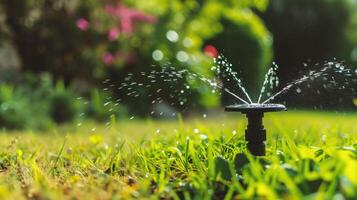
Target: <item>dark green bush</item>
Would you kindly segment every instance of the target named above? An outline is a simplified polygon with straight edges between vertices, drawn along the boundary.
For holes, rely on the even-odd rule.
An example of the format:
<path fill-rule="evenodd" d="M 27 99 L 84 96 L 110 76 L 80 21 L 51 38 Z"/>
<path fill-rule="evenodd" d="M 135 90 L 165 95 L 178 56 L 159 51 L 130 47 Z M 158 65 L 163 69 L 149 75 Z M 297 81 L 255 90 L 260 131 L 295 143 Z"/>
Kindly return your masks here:
<path fill-rule="evenodd" d="M 49 114 L 53 120 L 57 123 L 71 122 L 72 121 L 78 116 L 79 112 L 79 107 L 78 107 L 75 95 L 69 90 L 64 89 L 64 87 L 62 83 L 58 83 L 55 90 L 54 90 L 49 99 Z"/>
<path fill-rule="evenodd" d="M 13 129 L 22 129 L 28 126 L 28 119 L 24 111 L 25 108 L 26 110 L 26 106 L 17 102 L 6 102 L 8 103 L 3 103 L 1 104 L 0 115 L 0 124 L 2 128 Z"/>
<path fill-rule="evenodd" d="M 89 118 L 100 121 L 106 121 L 110 120 L 112 116 L 116 119 L 127 115 L 127 109 L 113 99 L 113 94 L 108 91 L 104 91 L 97 89 L 93 89 L 90 95 L 80 97 L 72 87 L 66 86 L 62 81 L 58 81 L 54 85 L 54 81 L 50 75 L 45 73 L 39 76 L 34 74 L 24 73 L 26 74 L 17 74 L 13 77 L 4 78 L 0 76 L 1 83 L 0 84 L 0 129 L 47 129 L 51 127 L 55 124 L 70 123 L 81 117 Z"/>
<path fill-rule="evenodd" d="M 3 129 L 47 129 L 52 125 L 52 121 L 49 117 L 47 113 L 47 103 L 45 100 L 38 98 L 31 98 L 24 92 L 24 88 L 17 88 L 13 86 L 6 84 L 0 84 L 0 127 Z"/>
<path fill-rule="evenodd" d="M 71 89 L 65 89 L 63 84 L 57 84 L 56 88 L 52 83 L 53 79 L 47 74 L 39 75 L 27 74 L 19 75 L 18 73 L 16 81 L 14 78 L 12 83 L 5 83 L 5 79 L 0 85 L 0 127 L 7 129 L 47 129 L 51 127 L 54 122 L 60 123 L 73 121 L 79 112 L 75 96 Z"/>
<path fill-rule="evenodd" d="M 26 104 L 24 101 L 16 101 L 14 97 L 14 89 L 12 86 L 6 85 L 0 85 L 0 126 L 3 128 L 7 128 L 11 129 L 18 128 L 23 128 L 27 126 L 27 122 L 26 109 L 27 109 Z"/>

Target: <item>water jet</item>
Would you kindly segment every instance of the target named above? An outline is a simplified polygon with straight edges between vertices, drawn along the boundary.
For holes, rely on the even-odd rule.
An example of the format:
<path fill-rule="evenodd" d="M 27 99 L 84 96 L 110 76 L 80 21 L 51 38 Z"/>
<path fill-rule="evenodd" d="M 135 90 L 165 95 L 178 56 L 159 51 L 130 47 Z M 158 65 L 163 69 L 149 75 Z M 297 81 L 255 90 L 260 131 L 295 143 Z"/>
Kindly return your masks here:
<path fill-rule="evenodd" d="M 168 66 L 163 68 L 159 71 L 155 69 L 145 72 L 141 72 L 138 80 L 133 79 L 133 74 L 128 75 L 118 89 L 119 93 L 136 98 L 142 95 L 139 91 L 144 89 L 152 92 L 142 98 L 149 97 L 153 106 L 164 103 L 174 107 L 177 112 L 184 112 L 189 108 L 186 104 L 192 95 L 190 82 L 200 81 L 211 87 L 211 93 L 227 93 L 234 97 L 236 104 L 225 107 L 225 111 L 230 112 L 240 112 L 246 115 L 248 119 L 248 125 L 245 134 L 248 149 L 254 156 L 265 156 L 265 151 L 266 131 L 263 124 L 264 113 L 287 110 L 284 105 L 271 103 L 279 97 L 296 88 L 296 93 L 301 94 L 303 83 L 307 83 L 308 90 L 312 81 L 323 83 L 323 89 L 346 89 L 350 88 L 351 92 L 355 93 L 354 84 L 350 83 L 357 83 L 357 71 L 348 68 L 337 62 L 328 62 L 315 69 L 309 70 L 301 75 L 296 79 L 287 83 L 284 87 L 279 87 L 278 66 L 273 62 L 266 74 L 257 99 L 250 96 L 243 83 L 243 79 L 232 68 L 233 65 L 221 54 L 214 59 L 214 65 L 210 68 L 216 76 L 212 79 L 198 73 L 192 72 L 186 69 L 178 70 L 174 67 Z M 180 86 L 175 83 L 182 81 L 186 83 Z M 156 112 L 153 109 L 150 115 L 154 116 Z M 167 91 L 164 90 L 161 86 L 166 86 Z M 176 111 L 171 114 L 176 117 Z M 319 94 L 319 87 L 315 92 Z M 160 112 L 160 116 L 164 114 Z M 141 89 L 136 89 L 137 86 Z M 174 83 L 170 85 L 167 84 Z"/>
<path fill-rule="evenodd" d="M 288 109 L 284 105 L 280 104 L 235 104 L 237 105 L 232 105 L 225 107 L 225 111 L 230 112 L 240 112 L 246 115 L 248 122 L 247 128 L 245 132 L 245 138 L 247 142 L 247 147 L 251 154 L 255 156 L 265 156 L 265 151 L 266 131 L 263 124 L 263 118 L 265 112 L 270 112 L 285 111 Z"/>

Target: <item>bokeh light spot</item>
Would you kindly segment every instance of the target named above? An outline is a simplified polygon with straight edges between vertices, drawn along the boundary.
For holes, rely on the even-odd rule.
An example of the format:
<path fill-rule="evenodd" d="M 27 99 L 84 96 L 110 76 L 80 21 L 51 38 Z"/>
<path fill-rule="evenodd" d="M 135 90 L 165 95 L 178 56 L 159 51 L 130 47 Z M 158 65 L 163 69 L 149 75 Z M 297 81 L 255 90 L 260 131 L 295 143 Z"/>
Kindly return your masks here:
<path fill-rule="evenodd" d="M 214 58 L 216 58 L 218 55 L 218 50 L 212 45 L 206 45 L 204 48 L 204 53 L 208 56 Z"/>
<path fill-rule="evenodd" d="M 164 57 L 164 55 L 162 51 L 157 49 L 154 51 L 153 50 L 152 57 L 155 61 L 161 61 Z"/>
<path fill-rule="evenodd" d="M 188 54 L 184 51 L 179 51 L 176 55 L 177 60 L 181 62 L 187 62 L 189 58 Z"/>
<path fill-rule="evenodd" d="M 167 32 L 166 35 L 167 39 L 171 42 L 177 42 L 179 38 L 179 36 L 177 32 L 172 30 L 171 30 Z"/>

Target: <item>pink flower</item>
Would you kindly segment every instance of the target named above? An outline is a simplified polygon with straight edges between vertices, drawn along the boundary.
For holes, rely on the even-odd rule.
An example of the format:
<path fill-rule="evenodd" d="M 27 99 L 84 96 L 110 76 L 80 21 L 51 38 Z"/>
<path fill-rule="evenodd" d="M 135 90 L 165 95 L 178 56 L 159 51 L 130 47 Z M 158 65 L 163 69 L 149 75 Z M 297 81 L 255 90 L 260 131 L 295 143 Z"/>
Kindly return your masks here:
<path fill-rule="evenodd" d="M 117 40 L 119 37 L 120 33 L 120 29 L 117 27 L 113 27 L 115 28 L 111 28 L 108 32 L 108 40 L 112 42 L 113 41 Z"/>
<path fill-rule="evenodd" d="M 103 56 L 102 57 L 102 61 L 107 65 L 112 65 L 114 62 L 114 58 L 113 54 L 109 52 L 105 52 Z"/>
<path fill-rule="evenodd" d="M 216 58 L 218 55 L 218 50 L 212 45 L 206 45 L 204 48 L 204 53 L 208 56 L 214 58 Z"/>
<path fill-rule="evenodd" d="M 82 31 L 86 31 L 88 30 L 90 25 L 88 21 L 86 19 L 82 18 L 81 18 L 77 20 L 76 23 L 77 28 L 78 28 Z"/>
<path fill-rule="evenodd" d="M 119 4 L 120 5 L 113 6 L 115 5 L 106 5 L 105 7 L 105 11 L 112 16 L 116 18 L 120 21 L 120 27 L 122 32 L 125 33 L 132 33 L 134 29 L 134 26 L 136 22 L 144 22 L 152 24 L 156 22 L 156 17 L 146 14 L 143 12 L 123 6 Z"/>

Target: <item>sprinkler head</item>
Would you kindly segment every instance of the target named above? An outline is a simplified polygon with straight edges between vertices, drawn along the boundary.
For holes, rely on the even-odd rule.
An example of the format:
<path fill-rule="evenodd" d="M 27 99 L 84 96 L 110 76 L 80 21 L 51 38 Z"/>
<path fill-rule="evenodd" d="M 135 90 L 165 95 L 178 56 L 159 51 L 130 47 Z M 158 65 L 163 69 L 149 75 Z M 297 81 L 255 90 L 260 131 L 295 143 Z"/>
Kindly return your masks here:
<path fill-rule="evenodd" d="M 240 112 L 247 115 L 246 116 L 248 119 L 248 125 L 245 134 L 245 138 L 247 142 L 247 147 L 250 152 L 255 156 L 265 156 L 265 151 L 266 131 L 263 125 L 263 118 L 265 112 L 270 112 L 285 111 L 288 109 L 284 105 L 280 104 L 240 104 L 238 105 L 231 105 L 226 107 L 224 111 L 231 112 Z"/>

